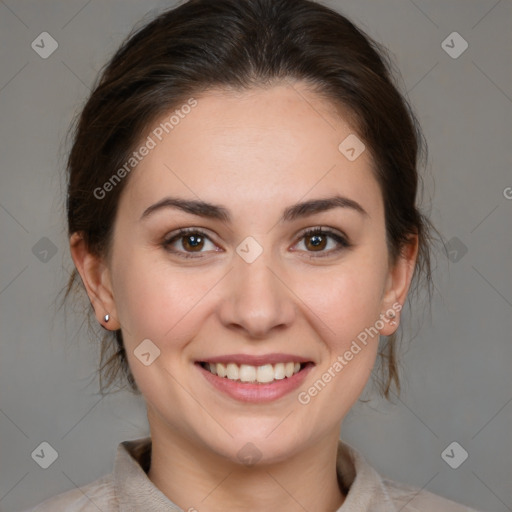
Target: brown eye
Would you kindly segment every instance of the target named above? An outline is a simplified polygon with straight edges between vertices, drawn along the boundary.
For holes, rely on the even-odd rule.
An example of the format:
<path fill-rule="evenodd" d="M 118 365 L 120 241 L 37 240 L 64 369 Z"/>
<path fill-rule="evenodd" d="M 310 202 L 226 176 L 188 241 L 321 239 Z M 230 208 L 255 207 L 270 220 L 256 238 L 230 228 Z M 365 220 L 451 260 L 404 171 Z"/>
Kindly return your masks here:
<path fill-rule="evenodd" d="M 310 254 L 311 257 L 323 257 L 332 255 L 346 248 L 352 247 L 351 245 L 345 237 L 333 231 L 320 228 L 313 228 L 304 232 L 300 238 L 300 241 L 304 240 L 305 252 Z M 333 247 L 327 248 L 331 245 L 330 240 L 334 241 Z M 311 253 L 318 253 L 313 256 Z"/>
<path fill-rule="evenodd" d="M 211 244 L 213 252 L 218 250 L 208 236 L 203 232 L 197 229 L 191 228 L 183 228 L 162 242 L 162 245 L 165 250 L 173 254 L 186 258 L 200 258 L 206 253 L 211 251 L 202 249 L 207 248 L 207 243 Z"/>
<path fill-rule="evenodd" d="M 199 251 L 203 248 L 204 244 L 204 239 L 200 234 L 199 236 L 193 235 L 186 235 L 181 237 L 182 243 L 182 247 L 186 250 L 195 252 Z"/>
<path fill-rule="evenodd" d="M 326 237 L 322 234 L 315 234 L 313 235 L 309 235 L 306 239 L 306 246 L 309 250 L 311 248 L 313 251 L 322 250 L 324 249 L 327 243 L 327 237 Z"/>

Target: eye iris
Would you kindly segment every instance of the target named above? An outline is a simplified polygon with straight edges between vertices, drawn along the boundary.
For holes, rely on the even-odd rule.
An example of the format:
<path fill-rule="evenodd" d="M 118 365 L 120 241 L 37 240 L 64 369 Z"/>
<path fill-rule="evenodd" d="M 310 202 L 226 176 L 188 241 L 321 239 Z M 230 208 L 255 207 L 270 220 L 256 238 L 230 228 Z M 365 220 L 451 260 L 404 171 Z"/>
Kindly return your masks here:
<path fill-rule="evenodd" d="M 314 250 L 321 249 L 325 248 L 326 242 L 326 238 L 322 235 L 321 235 L 315 234 L 317 235 L 312 235 L 308 237 L 308 242 L 314 241 L 312 243 L 312 248 L 313 246 Z"/>
<path fill-rule="evenodd" d="M 185 249 L 188 250 L 190 249 L 194 251 L 195 250 L 200 249 L 204 246 L 204 241 L 202 236 L 191 235 L 187 235 L 182 240 L 182 244 Z"/>

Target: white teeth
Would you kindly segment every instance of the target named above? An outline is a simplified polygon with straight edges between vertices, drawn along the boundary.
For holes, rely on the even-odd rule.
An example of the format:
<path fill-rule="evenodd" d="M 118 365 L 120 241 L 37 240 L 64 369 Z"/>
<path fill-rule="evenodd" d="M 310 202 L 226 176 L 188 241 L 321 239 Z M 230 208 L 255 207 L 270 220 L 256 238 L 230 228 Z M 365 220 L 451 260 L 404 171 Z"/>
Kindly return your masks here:
<path fill-rule="evenodd" d="M 259 366 L 257 369 L 257 381 L 262 383 L 266 383 L 271 382 L 274 380 L 274 369 L 272 365 L 268 364 L 263 366 Z"/>
<path fill-rule="evenodd" d="M 219 377 L 226 377 L 227 375 L 227 373 L 225 365 L 221 363 L 214 364 L 210 363 L 209 366 L 211 370 L 212 366 L 214 369 L 216 366 L 216 372 Z"/>
<path fill-rule="evenodd" d="M 227 366 L 227 378 L 231 379 L 232 380 L 238 380 L 239 378 L 239 368 L 236 364 L 232 363 L 228 363 Z"/>
<path fill-rule="evenodd" d="M 239 371 L 239 379 L 243 382 L 254 382 L 256 379 L 256 368 L 253 366 L 245 365 L 241 365 Z"/>
<path fill-rule="evenodd" d="M 275 365 L 274 366 L 274 377 L 276 380 L 280 380 L 285 378 L 285 367 L 284 363 L 279 363 Z"/>
<path fill-rule="evenodd" d="M 301 364 L 297 362 L 289 362 L 285 363 L 278 363 L 274 365 L 268 364 L 260 366 L 255 366 L 244 364 L 239 366 L 234 363 L 222 364 L 224 363 L 207 363 L 203 366 L 213 374 L 223 378 L 227 378 L 231 380 L 238 380 L 250 383 L 256 382 L 261 383 L 269 383 L 275 380 L 280 380 L 291 377 L 301 369 Z"/>

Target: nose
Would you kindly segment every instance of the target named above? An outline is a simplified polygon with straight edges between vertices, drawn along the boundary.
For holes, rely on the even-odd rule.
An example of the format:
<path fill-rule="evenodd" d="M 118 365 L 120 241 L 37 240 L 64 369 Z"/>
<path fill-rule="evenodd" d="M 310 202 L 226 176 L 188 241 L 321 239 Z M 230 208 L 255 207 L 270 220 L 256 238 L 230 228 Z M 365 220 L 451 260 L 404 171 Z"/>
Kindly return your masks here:
<path fill-rule="evenodd" d="M 256 339 L 267 338 L 272 335 L 272 331 L 284 330 L 292 324 L 296 313 L 296 308 L 293 300 L 294 296 L 283 273 L 272 259 L 270 251 L 264 251 L 254 262 L 250 263 L 235 254 L 234 267 L 229 273 L 224 291 L 224 296 L 219 308 L 219 314 L 222 322 L 227 328 L 236 330 L 248 337 Z"/>

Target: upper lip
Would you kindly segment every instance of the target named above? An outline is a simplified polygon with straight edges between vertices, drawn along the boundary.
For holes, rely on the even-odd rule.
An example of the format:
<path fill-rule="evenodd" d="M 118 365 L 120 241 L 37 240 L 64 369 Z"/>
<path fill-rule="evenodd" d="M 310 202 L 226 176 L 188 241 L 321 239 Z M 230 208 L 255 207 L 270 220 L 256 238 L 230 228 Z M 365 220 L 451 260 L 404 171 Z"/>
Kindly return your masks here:
<path fill-rule="evenodd" d="M 224 363 L 222 364 L 234 363 L 238 365 L 244 364 L 254 366 L 262 366 L 266 364 L 272 364 L 293 362 L 304 363 L 311 362 L 310 359 L 291 354 L 279 353 L 274 353 L 270 354 L 259 355 L 237 354 L 231 354 L 213 357 L 208 357 L 201 360 L 200 362 L 216 363 Z"/>

